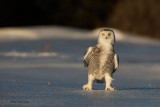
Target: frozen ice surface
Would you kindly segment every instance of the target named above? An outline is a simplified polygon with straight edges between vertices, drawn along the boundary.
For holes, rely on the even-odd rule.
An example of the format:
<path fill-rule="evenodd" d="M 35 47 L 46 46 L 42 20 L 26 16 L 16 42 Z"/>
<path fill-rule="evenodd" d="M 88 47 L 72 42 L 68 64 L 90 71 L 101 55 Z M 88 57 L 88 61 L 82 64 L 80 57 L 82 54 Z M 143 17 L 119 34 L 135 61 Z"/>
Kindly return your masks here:
<path fill-rule="evenodd" d="M 87 31 L 83 31 L 72 29 L 67 29 L 63 32 L 59 32 L 64 29 L 52 28 L 48 27 L 44 29 L 40 28 L 33 28 L 31 27 L 27 32 L 23 30 L 23 31 L 14 32 L 14 34 L 26 36 L 29 35 L 34 32 L 34 35 L 32 34 L 32 38 L 28 39 L 20 39 L 14 38 L 12 42 L 11 38 L 9 41 L 3 36 L 0 37 L 4 39 L 0 43 L 0 107 L 31 107 L 35 106 L 40 107 L 107 107 L 159 107 L 160 103 L 160 43 L 154 42 L 153 40 L 139 39 L 128 37 L 123 36 L 123 33 L 116 44 L 116 51 L 120 58 L 120 66 L 119 71 L 114 74 L 113 87 L 116 87 L 117 91 L 108 92 L 104 91 L 106 85 L 94 83 L 94 91 L 83 91 L 81 86 L 87 82 L 87 69 L 83 67 L 82 58 L 86 49 L 90 46 L 94 46 L 97 42 L 96 38 L 89 35 L 93 33 L 87 33 Z M 0 31 L 0 35 L 7 35 L 12 36 L 12 33 L 5 33 Z M 42 37 L 42 34 L 46 34 L 49 33 L 47 37 Z M 80 37 L 81 33 L 89 37 Z M 79 35 L 75 38 L 72 38 L 73 34 Z M 37 31 L 41 31 L 43 33 L 38 34 Z M 126 38 L 130 38 L 128 42 Z M 70 32 L 72 35 L 68 36 Z M 65 38 L 65 32 L 67 36 Z M 63 37 L 58 37 L 57 35 L 61 36 Z M 33 32 L 28 32 L 31 30 Z M 49 46 L 51 48 L 46 48 Z"/>

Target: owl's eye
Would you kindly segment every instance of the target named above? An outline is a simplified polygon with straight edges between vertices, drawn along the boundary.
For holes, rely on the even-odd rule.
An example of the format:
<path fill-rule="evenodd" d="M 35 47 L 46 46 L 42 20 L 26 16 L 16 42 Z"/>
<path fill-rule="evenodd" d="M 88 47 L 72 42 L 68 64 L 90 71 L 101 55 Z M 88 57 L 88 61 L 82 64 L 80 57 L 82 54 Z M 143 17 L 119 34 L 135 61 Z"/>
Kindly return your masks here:
<path fill-rule="evenodd" d="M 105 33 L 102 33 L 102 36 L 105 36 Z"/>
<path fill-rule="evenodd" d="M 109 33 L 108 36 L 111 36 L 111 33 Z"/>

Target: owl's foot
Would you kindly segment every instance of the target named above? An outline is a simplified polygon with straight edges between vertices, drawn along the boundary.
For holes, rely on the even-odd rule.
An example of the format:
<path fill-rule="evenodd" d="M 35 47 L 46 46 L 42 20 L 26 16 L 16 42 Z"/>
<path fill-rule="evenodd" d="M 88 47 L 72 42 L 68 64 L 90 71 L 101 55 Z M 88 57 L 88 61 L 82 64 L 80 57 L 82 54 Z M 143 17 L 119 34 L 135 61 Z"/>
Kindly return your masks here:
<path fill-rule="evenodd" d="M 87 84 L 85 86 L 84 84 L 82 88 L 85 90 L 91 91 L 92 89 L 92 87 Z"/>
<path fill-rule="evenodd" d="M 105 91 L 115 91 L 117 89 L 110 87 L 108 88 L 106 88 Z"/>

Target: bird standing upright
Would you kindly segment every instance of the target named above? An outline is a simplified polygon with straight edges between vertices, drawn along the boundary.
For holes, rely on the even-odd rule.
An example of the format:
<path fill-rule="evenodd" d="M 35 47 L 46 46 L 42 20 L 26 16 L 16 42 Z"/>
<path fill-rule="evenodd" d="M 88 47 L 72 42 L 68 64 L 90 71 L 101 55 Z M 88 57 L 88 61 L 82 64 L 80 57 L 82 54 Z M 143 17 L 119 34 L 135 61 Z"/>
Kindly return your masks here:
<path fill-rule="evenodd" d="M 101 30 L 98 36 L 98 44 L 94 47 L 89 47 L 86 52 L 84 56 L 83 63 L 84 61 L 84 67 L 88 67 L 88 83 L 85 85 L 83 85 L 83 89 L 86 90 L 92 90 L 92 88 L 93 82 L 102 83 L 106 82 L 106 86 L 105 90 L 107 91 L 111 90 L 115 90 L 115 88 L 112 88 L 111 85 L 112 81 L 113 73 L 118 70 L 119 62 L 118 56 L 115 52 L 114 48 L 115 40 L 115 32 L 114 34 L 113 30 L 108 29 L 105 29 Z"/>

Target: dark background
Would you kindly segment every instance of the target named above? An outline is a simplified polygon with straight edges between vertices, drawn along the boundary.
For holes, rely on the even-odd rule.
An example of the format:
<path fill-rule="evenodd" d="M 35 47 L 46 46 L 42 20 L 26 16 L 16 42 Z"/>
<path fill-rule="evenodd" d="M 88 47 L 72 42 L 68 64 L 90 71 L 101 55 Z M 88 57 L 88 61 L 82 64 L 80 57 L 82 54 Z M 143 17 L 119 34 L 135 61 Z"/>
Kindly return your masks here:
<path fill-rule="evenodd" d="M 159 38 L 160 40 L 160 0 L 0 0 L 0 27 L 21 26 L 45 25 L 57 25 L 68 26 L 86 29 L 93 29 L 99 27 L 112 27 L 131 32 L 139 34 L 148 36 L 152 38 Z"/>

